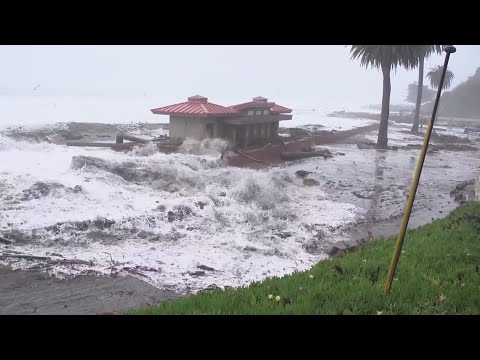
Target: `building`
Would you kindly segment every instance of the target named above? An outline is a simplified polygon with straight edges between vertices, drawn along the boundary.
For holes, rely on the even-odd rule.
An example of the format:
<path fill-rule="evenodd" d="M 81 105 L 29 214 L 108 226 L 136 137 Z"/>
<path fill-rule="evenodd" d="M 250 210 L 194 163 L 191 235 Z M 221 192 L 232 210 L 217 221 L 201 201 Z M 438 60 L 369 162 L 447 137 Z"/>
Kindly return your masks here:
<path fill-rule="evenodd" d="M 244 148 L 255 145 L 263 145 L 275 141 L 278 137 L 279 121 L 292 120 L 292 115 L 288 115 L 292 110 L 269 101 L 262 97 L 255 97 L 252 101 L 228 107 L 210 103 L 206 97 L 197 95 L 188 98 L 187 102 L 165 106 L 150 110 L 155 114 L 170 115 L 170 138 L 192 138 L 200 140 L 217 137 L 225 139 Z"/>

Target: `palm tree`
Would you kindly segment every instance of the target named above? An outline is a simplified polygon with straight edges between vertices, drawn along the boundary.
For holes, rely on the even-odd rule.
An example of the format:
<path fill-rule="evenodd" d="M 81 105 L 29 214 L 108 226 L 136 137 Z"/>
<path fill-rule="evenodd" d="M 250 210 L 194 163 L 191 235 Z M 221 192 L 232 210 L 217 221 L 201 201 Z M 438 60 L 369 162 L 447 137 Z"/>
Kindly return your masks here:
<path fill-rule="evenodd" d="M 418 65 L 420 57 L 424 54 L 424 47 L 421 45 L 351 45 L 351 60 L 360 59 L 360 65 L 368 68 L 369 66 L 381 69 L 383 74 L 383 88 L 381 118 L 377 142 L 378 147 L 386 148 L 388 141 L 388 125 L 391 88 L 390 74 L 392 69 L 396 69 L 399 65 L 409 69 L 413 69 Z"/>
<path fill-rule="evenodd" d="M 432 88 L 436 89 L 440 86 L 440 82 L 444 67 L 443 65 L 439 65 L 435 67 L 430 69 L 426 76 L 430 81 L 430 84 Z M 451 85 L 452 80 L 454 79 L 454 75 L 453 72 L 447 69 L 445 73 L 445 76 L 442 88 L 442 90 L 444 90 L 448 89 Z M 437 115 L 438 117 L 438 113 L 437 111 Z"/>
<path fill-rule="evenodd" d="M 419 72 L 417 93 L 417 97 L 414 117 L 413 124 L 411 131 L 413 133 L 417 133 L 419 124 L 419 117 L 421 105 L 423 85 L 424 71 L 424 63 L 425 59 L 433 53 L 441 54 L 443 46 L 441 45 L 423 45 L 423 52 L 419 59 Z"/>
<path fill-rule="evenodd" d="M 443 71 L 443 65 L 439 65 L 435 67 L 430 69 L 426 76 L 430 81 L 431 88 L 438 89 Z M 454 80 L 454 75 L 452 71 L 447 69 L 446 71 L 443 85 L 442 90 L 444 90 L 448 89 L 451 85 L 453 78 Z"/>

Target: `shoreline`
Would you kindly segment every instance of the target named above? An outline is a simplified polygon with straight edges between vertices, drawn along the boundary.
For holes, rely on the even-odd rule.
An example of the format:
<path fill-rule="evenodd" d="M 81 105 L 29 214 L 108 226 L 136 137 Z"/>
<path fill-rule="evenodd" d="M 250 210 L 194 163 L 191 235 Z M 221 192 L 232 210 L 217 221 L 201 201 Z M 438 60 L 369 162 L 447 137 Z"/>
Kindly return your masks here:
<path fill-rule="evenodd" d="M 71 278 L 61 279 L 38 270 L 14 270 L 9 266 L 0 264 L 0 315 L 110 315 L 117 314 L 127 311 L 154 306 L 166 301 L 174 300 L 190 296 L 190 294 L 161 289 L 155 287 L 147 282 L 132 276 L 120 276 L 116 277 L 100 276 L 78 276 Z M 347 251 L 354 251 L 373 241 L 382 241 L 386 238 L 397 234 L 397 219 L 375 223 L 358 224 L 351 231 L 347 231 L 348 236 L 339 243 L 357 242 L 358 246 Z M 377 234 L 374 239 L 369 239 L 364 235 L 373 230 Z M 312 267 L 319 263 L 340 255 L 333 253 L 326 258 L 317 262 Z M 419 223 L 408 229 L 413 230 L 431 222 Z M 446 212 L 436 220 L 444 218 L 450 213 Z M 336 243 L 332 243 L 329 248 L 335 250 Z M 454 209 L 462 206 L 458 204 Z"/>
<path fill-rule="evenodd" d="M 161 302 L 182 297 L 187 295 L 168 290 L 161 290 L 140 279 L 131 276 L 119 277 L 89 276 L 79 276 L 67 279 L 59 279 L 37 270 L 26 271 L 20 270 L 13 270 L 8 266 L 0 265 L 0 314 L 90 314 L 118 312 L 136 308 L 154 305 Z M 381 212 L 382 201 L 381 197 L 369 199 L 369 193 L 362 193 L 360 198 L 356 195 L 352 197 L 352 189 L 348 188 L 344 191 L 337 191 L 339 197 L 335 201 L 346 202 L 369 209 L 372 213 L 363 223 L 358 223 L 350 231 L 346 231 L 345 235 L 348 239 L 355 240 L 366 237 L 368 231 L 372 231 L 374 237 L 394 235 L 398 230 L 399 218 L 395 217 L 376 221 L 377 210 Z M 449 192 L 451 188 L 444 187 L 440 191 L 443 195 L 442 201 L 436 200 L 432 212 L 426 212 L 412 221 L 410 225 L 416 228 L 431 221 L 430 216 L 434 214 L 443 218 L 453 209 L 460 205 L 453 201 Z M 380 162 L 374 169 L 376 178 L 382 181 L 375 181 L 376 186 L 383 183 L 383 170 L 388 170 L 389 163 L 381 157 L 388 153 L 373 150 L 358 151 L 352 146 L 349 150 L 352 154 L 356 153 L 361 156 L 373 151 L 379 155 Z M 338 181 L 335 187 L 344 189 L 345 185 L 334 176 L 335 172 L 344 166 L 337 162 L 323 169 L 332 172 L 324 175 Z M 340 144 L 330 144 L 334 149 L 337 145 L 343 151 L 344 144 L 355 144 L 364 136 L 362 135 L 346 140 L 339 140 Z M 314 171 L 309 162 L 298 161 L 293 164 L 294 169 L 305 169 Z M 344 174 L 344 178 L 354 180 L 355 168 L 351 168 L 349 173 Z M 418 211 L 422 212 L 428 204 L 423 203 L 423 209 L 419 206 Z M 369 208 L 370 199 L 373 205 Z M 346 156 L 341 156 L 337 161 Z M 388 210 L 390 205 L 386 204 Z"/>

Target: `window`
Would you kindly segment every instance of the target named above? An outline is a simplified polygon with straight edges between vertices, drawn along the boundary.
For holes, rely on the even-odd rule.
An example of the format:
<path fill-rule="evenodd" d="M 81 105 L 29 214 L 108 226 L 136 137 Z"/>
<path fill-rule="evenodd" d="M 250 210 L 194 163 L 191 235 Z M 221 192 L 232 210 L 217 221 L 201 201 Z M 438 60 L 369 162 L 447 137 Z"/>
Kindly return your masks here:
<path fill-rule="evenodd" d="M 256 115 L 262 115 L 262 110 L 256 110 Z"/>
<path fill-rule="evenodd" d="M 253 116 L 254 114 L 254 110 L 249 110 L 248 113 L 249 116 Z"/>
<path fill-rule="evenodd" d="M 266 108 L 263 112 L 264 115 L 268 115 L 269 114 L 269 110 L 267 109 Z"/>

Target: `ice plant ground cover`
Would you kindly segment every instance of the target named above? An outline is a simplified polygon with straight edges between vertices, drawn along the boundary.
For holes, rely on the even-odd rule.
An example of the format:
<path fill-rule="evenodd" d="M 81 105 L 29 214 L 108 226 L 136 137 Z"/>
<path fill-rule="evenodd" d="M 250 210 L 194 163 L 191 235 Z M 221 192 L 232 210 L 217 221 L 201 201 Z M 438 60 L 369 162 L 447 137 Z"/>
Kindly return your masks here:
<path fill-rule="evenodd" d="M 159 306 L 129 312 L 129 314 L 361 314 L 376 315 L 399 314 L 480 314 L 480 299 L 478 295 L 480 288 L 480 203 L 469 203 L 453 211 L 449 216 L 408 232 L 390 295 L 383 295 L 383 288 L 395 241 L 393 237 L 372 242 L 354 252 L 342 257 L 320 262 L 310 270 L 253 283 L 247 287 L 209 291 L 179 300 L 164 303 Z"/>

